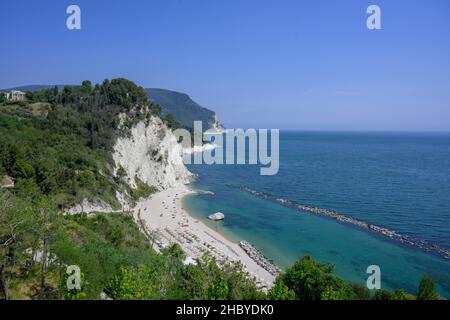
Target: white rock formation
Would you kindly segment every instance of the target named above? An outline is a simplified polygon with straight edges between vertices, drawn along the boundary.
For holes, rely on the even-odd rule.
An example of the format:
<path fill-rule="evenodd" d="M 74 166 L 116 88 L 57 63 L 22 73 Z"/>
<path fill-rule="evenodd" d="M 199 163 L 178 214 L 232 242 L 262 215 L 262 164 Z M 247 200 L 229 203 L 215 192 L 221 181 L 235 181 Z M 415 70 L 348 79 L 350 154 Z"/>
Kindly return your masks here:
<path fill-rule="evenodd" d="M 110 206 L 110 205 L 105 202 L 101 200 L 92 201 L 88 201 L 88 200 L 84 198 L 82 202 L 75 205 L 64 211 L 69 214 L 85 213 L 100 212 L 114 212 L 116 211 Z"/>
<path fill-rule="evenodd" d="M 208 143 L 206 143 L 201 146 L 194 146 L 190 148 L 187 148 L 183 149 L 183 153 L 186 154 L 202 153 L 205 151 L 212 150 L 218 147 L 217 145 Z"/>
<path fill-rule="evenodd" d="M 132 188 L 137 188 L 137 183 L 136 178 L 149 185 L 161 189 L 165 189 L 189 183 L 193 176 L 184 165 L 182 156 L 183 149 L 169 128 L 157 117 L 151 117 L 150 122 L 142 121 L 132 128 L 130 134 L 124 137 L 118 138 L 114 146 L 114 151 L 112 156 L 115 163 L 114 175 L 116 175 L 119 168 L 121 167 L 125 170 L 127 177 L 125 178 Z M 77 204 L 66 210 L 68 214 L 99 212 L 114 212 L 113 208 L 108 204 L 101 200 L 91 201 L 84 199 L 81 203 Z M 122 207 L 122 210 L 130 210 L 131 207 L 123 193 L 117 192 L 116 197 Z M 120 115 L 120 119 L 121 125 L 125 120 L 126 116 Z"/>
<path fill-rule="evenodd" d="M 14 181 L 12 177 L 5 175 L 0 180 L 0 189 L 13 188 L 15 184 L 14 185 Z"/>
<path fill-rule="evenodd" d="M 210 215 L 207 217 L 211 220 L 217 221 L 224 220 L 225 216 L 222 212 L 217 212 L 215 213 Z"/>
<path fill-rule="evenodd" d="M 224 127 L 220 122 L 216 113 L 214 116 L 214 121 L 211 125 L 210 123 L 210 129 L 208 130 L 212 130 L 221 133 L 225 132 L 225 128 Z"/>
<path fill-rule="evenodd" d="M 162 121 L 160 118 L 152 116 L 147 125 L 144 121 L 139 122 L 136 126 L 131 129 L 131 134 L 126 137 L 119 138 L 114 147 L 113 159 L 116 165 L 114 175 L 121 166 L 126 172 L 129 185 L 134 188 L 136 187 L 136 178 L 149 185 L 162 189 L 173 187 L 188 183 L 193 175 L 188 171 L 183 162 L 182 154 L 183 150 L 181 145 L 177 143 L 177 139 Z"/>

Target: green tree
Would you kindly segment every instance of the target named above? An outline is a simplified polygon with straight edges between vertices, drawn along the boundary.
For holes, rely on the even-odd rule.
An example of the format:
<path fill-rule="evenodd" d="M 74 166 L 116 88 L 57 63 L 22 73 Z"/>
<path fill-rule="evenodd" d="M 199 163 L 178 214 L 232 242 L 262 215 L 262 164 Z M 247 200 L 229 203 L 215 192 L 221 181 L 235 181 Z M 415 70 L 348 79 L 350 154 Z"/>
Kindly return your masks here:
<path fill-rule="evenodd" d="M 383 289 L 379 289 L 381 290 L 377 290 L 373 298 L 375 300 L 392 300 L 392 295 L 390 291 Z"/>
<path fill-rule="evenodd" d="M 257 288 L 255 278 L 249 277 L 243 266 L 240 262 L 232 262 L 228 263 L 222 264 L 220 270 L 223 274 L 224 279 L 227 281 L 228 290 L 228 294 L 227 299 L 232 300 L 261 300 L 266 298 L 266 295 Z"/>
<path fill-rule="evenodd" d="M 210 285 L 207 290 L 206 295 L 206 299 L 211 300 L 222 300 L 227 299 L 229 290 L 228 287 L 227 281 L 224 279 L 222 275 L 219 275 Z"/>
<path fill-rule="evenodd" d="M 175 117 L 171 114 L 167 114 L 164 118 L 164 119 L 167 124 L 167 125 L 169 128 L 173 128 L 175 123 Z"/>
<path fill-rule="evenodd" d="M 436 284 L 433 279 L 427 276 L 423 276 L 421 280 L 419 286 L 417 296 L 417 300 L 435 300 L 439 299 L 439 296 L 436 290 Z"/>
<path fill-rule="evenodd" d="M 268 299 L 273 300 L 295 300 L 296 298 L 295 292 L 287 287 L 281 279 L 282 278 L 277 278 L 274 285 L 270 290 L 268 294 Z"/>
<path fill-rule="evenodd" d="M 182 261 L 186 256 L 186 255 L 179 245 L 175 243 L 170 246 L 164 249 L 163 254 L 163 255 L 172 257 L 179 261 Z"/>
<path fill-rule="evenodd" d="M 367 287 L 367 286 L 357 283 L 354 283 L 350 286 L 352 286 L 352 289 L 355 295 L 355 299 L 358 300 L 371 300 L 372 297 L 370 291 Z"/>
<path fill-rule="evenodd" d="M 152 102 L 150 105 L 150 108 L 153 113 L 154 114 L 158 116 L 158 117 L 161 116 L 162 110 L 162 108 L 157 104 Z"/>
<path fill-rule="evenodd" d="M 402 289 L 396 289 L 391 295 L 391 299 L 394 300 L 415 300 L 416 298 L 414 295 L 407 293 Z"/>
<path fill-rule="evenodd" d="M 27 91 L 26 90 L 25 95 L 26 100 L 30 101 L 34 101 L 34 95 L 32 91 Z"/>
<path fill-rule="evenodd" d="M 33 213 L 27 203 L 8 192 L 0 192 L 0 296 L 7 300 L 9 299 L 9 283 L 13 275 L 13 269 L 25 265 L 29 258 L 29 254 L 25 251 L 32 242 L 29 232 L 33 227 Z"/>
<path fill-rule="evenodd" d="M 355 297 L 350 285 L 333 274 L 333 266 L 329 264 L 318 263 L 308 256 L 306 256 L 299 259 L 294 265 L 279 276 L 281 281 L 291 290 L 295 293 L 297 299 L 304 300 L 338 299 L 351 299 Z"/>
<path fill-rule="evenodd" d="M 75 288 L 71 289 L 68 288 L 67 283 L 70 274 L 66 273 L 65 272 L 63 277 L 61 277 L 60 290 L 63 294 L 64 298 L 67 300 L 85 300 L 87 297 L 85 290 L 85 288 L 87 284 L 85 278 L 85 276 L 83 272 L 81 272 L 80 277 L 80 289 Z"/>
<path fill-rule="evenodd" d="M 32 233 L 37 240 L 35 243 L 35 248 L 41 251 L 40 283 L 40 292 L 37 294 L 42 298 L 46 298 L 49 293 L 53 295 L 54 288 L 48 286 L 46 281 L 47 277 L 47 272 L 52 260 L 51 254 L 53 250 L 51 250 L 62 231 L 61 217 L 59 212 L 57 210 L 46 197 L 42 197 L 36 204 L 34 207 L 35 217 L 36 215 L 35 221 L 33 221 L 33 231 Z"/>
<path fill-rule="evenodd" d="M 15 163 L 13 167 L 13 176 L 19 178 L 29 179 L 33 177 L 34 177 L 35 173 L 34 167 L 28 162 L 22 159 L 18 159 Z"/>
<path fill-rule="evenodd" d="M 82 86 L 83 90 L 86 94 L 90 94 L 92 91 L 92 82 L 88 80 L 85 80 L 82 82 Z"/>
<path fill-rule="evenodd" d="M 6 102 L 6 97 L 4 93 L 0 93 L 0 104 Z"/>
<path fill-rule="evenodd" d="M 121 300 L 153 299 L 154 293 L 152 289 L 150 283 L 142 279 L 138 272 L 146 272 L 142 269 L 135 269 L 122 267 L 117 275 L 113 277 L 108 286 L 108 291 L 114 299 Z"/>

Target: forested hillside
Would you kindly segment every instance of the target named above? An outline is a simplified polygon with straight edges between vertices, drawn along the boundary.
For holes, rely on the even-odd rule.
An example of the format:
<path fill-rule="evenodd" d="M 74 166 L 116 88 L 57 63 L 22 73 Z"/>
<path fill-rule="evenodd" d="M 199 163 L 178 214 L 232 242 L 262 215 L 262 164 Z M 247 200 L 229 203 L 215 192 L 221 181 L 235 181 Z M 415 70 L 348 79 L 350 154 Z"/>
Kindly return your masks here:
<path fill-rule="evenodd" d="M 2 138 L 0 142 L 0 174 L 13 177 L 17 188 L 34 186 L 53 203 L 62 210 L 64 205 L 73 203 L 83 198 L 100 198 L 113 205 L 117 204 L 114 195 L 115 191 L 120 187 L 120 182 L 112 176 L 113 163 L 111 157 L 111 149 L 118 135 L 123 134 L 137 122 L 150 116 L 155 105 L 148 103 L 146 95 L 143 89 L 124 79 L 115 79 L 93 87 L 89 81 L 85 81 L 82 86 L 66 87 L 61 91 L 55 88 L 28 94 L 28 102 L 19 104 L 11 103 L 1 107 L 0 130 Z M 128 114 L 127 122 L 119 129 L 119 113 Z"/>
<path fill-rule="evenodd" d="M 173 115 L 176 121 L 178 122 L 180 126 L 192 129 L 195 121 L 202 121 L 203 129 L 204 130 L 218 126 L 215 112 L 201 106 L 190 98 L 187 94 L 169 90 L 163 89 L 150 88 L 145 90 L 148 93 L 150 100 L 161 106 L 162 113 L 164 116 L 169 115 Z"/>
<path fill-rule="evenodd" d="M 202 121 L 204 130 L 215 127 L 222 126 L 217 121 L 215 112 L 203 107 L 191 99 L 187 94 L 166 89 L 152 88 L 146 88 L 145 90 L 150 101 L 156 103 L 160 108 L 161 115 L 174 126 L 179 127 L 183 127 L 192 130 L 194 121 Z M 20 91 L 33 93 L 39 91 L 56 88 L 63 90 L 65 86 L 63 85 L 28 85 L 0 90 L 3 91 L 20 90 Z"/>

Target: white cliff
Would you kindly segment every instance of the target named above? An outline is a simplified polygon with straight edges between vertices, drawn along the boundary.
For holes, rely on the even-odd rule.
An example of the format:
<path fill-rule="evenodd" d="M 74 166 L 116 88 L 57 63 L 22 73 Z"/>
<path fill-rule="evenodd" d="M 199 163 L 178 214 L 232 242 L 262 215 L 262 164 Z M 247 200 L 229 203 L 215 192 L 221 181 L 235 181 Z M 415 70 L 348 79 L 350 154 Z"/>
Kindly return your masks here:
<path fill-rule="evenodd" d="M 137 188 L 137 179 L 151 186 L 153 186 L 161 190 L 187 184 L 193 176 L 184 165 L 182 156 L 183 149 L 171 131 L 162 121 L 159 117 L 152 116 L 149 121 L 142 121 L 132 128 L 129 134 L 118 138 L 113 148 L 113 152 L 112 156 L 115 163 L 114 174 L 116 176 L 119 168 L 123 168 L 126 174 L 123 178 L 131 188 Z M 90 200 L 84 199 L 79 203 L 65 210 L 68 214 L 99 212 L 111 212 L 116 211 L 107 203 L 101 200 Z M 129 211 L 132 206 L 124 192 L 116 191 L 116 197 L 123 210 Z M 122 114 L 119 116 L 121 124 L 125 122 L 126 116 Z"/>
<path fill-rule="evenodd" d="M 183 162 L 182 156 L 183 150 L 181 145 L 177 143 L 177 139 L 172 133 L 170 129 L 164 124 L 160 118 L 152 116 L 148 122 L 141 121 L 136 126 L 131 129 L 130 135 L 118 139 L 114 147 L 113 159 L 116 166 L 114 174 L 117 174 L 117 170 L 122 167 L 126 173 L 129 185 L 133 188 L 137 187 L 136 178 L 149 185 L 162 189 L 166 189 L 188 183 L 193 175 L 188 171 Z"/>
<path fill-rule="evenodd" d="M 115 212 L 118 210 L 114 210 L 109 204 L 102 200 L 98 199 L 94 201 L 90 201 L 86 199 L 82 199 L 81 203 L 76 204 L 69 208 L 65 210 L 66 213 L 71 214 L 83 213 L 102 212 Z"/>
<path fill-rule="evenodd" d="M 183 153 L 186 154 L 202 153 L 205 151 L 209 151 L 214 149 L 218 147 L 218 145 L 207 143 L 205 143 L 201 146 L 194 146 L 190 148 L 187 148 L 183 149 Z"/>
<path fill-rule="evenodd" d="M 221 122 L 219 120 L 217 114 L 214 114 L 214 119 L 213 123 L 210 124 L 210 130 L 211 130 L 222 133 L 225 132 L 225 129 Z"/>

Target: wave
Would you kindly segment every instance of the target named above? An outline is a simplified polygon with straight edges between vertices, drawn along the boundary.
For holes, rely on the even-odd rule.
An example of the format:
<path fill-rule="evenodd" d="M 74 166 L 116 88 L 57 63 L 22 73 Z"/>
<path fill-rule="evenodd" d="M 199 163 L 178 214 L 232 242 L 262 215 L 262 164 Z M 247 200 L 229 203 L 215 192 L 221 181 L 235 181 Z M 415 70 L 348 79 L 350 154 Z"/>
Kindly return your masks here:
<path fill-rule="evenodd" d="M 420 249 L 440 256 L 450 260 L 450 251 L 436 244 L 430 243 L 426 240 L 413 238 L 407 235 L 401 234 L 393 230 L 350 217 L 332 210 L 316 207 L 300 204 L 295 201 L 285 199 L 269 194 L 252 189 L 246 186 L 240 186 L 241 190 L 251 194 L 261 199 L 267 200 L 304 212 L 315 215 L 324 217 L 349 225 L 351 225 L 368 232 L 372 232 L 386 237 L 390 239 L 412 247 Z"/>

